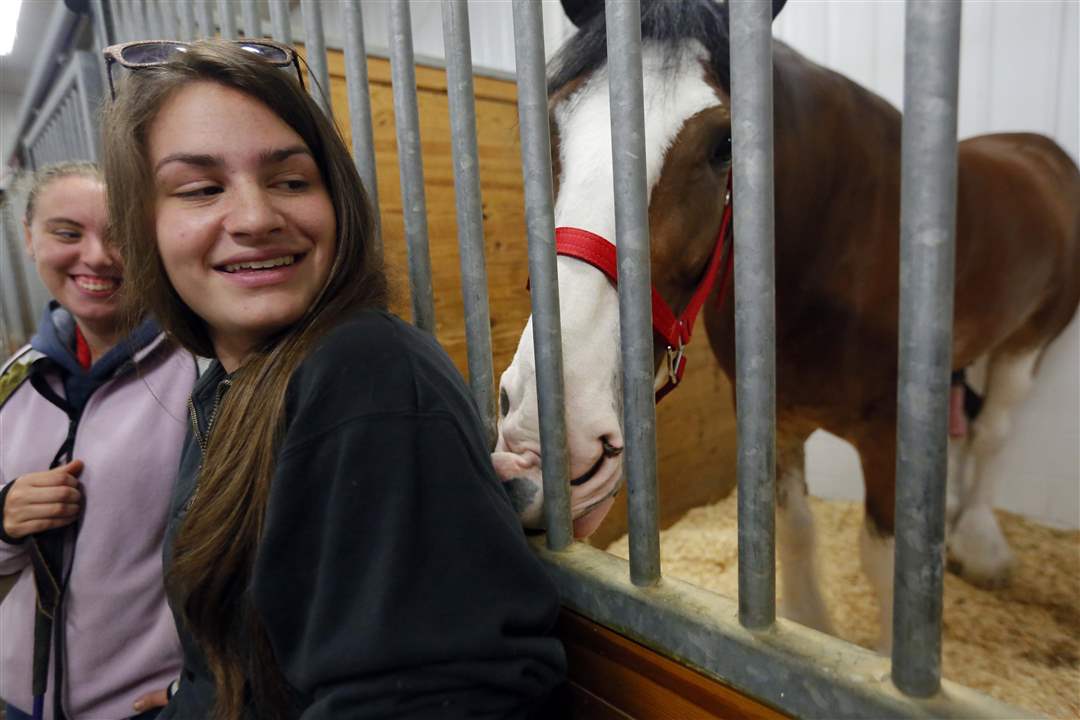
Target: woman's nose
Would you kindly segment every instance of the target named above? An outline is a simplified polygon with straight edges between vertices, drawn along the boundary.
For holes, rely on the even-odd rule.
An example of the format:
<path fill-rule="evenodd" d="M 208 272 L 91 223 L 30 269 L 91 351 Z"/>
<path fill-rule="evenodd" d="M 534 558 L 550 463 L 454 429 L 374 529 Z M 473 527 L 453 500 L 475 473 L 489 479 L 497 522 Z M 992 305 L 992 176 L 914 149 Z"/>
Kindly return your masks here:
<path fill-rule="evenodd" d="M 234 236 L 257 238 L 265 236 L 278 229 L 283 225 L 283 218 L 274 205 L 273 200 L 263 188 L 242 188 L 234 191 L 233 203 L 229 210 L 224 229 Z"/>
<path fill-rule="evenodd" d="M 94 234 L 88 234 L 83 238 L 82 259 L 91 268 L 108 269 L 119 267 L 120 261 L 117 252 L 102 238 Z"/>

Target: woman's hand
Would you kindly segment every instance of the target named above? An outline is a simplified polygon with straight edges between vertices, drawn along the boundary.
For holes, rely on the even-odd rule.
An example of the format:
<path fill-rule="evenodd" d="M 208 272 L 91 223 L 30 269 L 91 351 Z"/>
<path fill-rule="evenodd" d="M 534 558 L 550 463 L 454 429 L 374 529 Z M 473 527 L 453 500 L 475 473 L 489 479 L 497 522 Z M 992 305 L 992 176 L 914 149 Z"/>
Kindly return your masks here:
<path fill-rule="evenodd" d="M 169 697 L 167 689 L 161 689 L 140 696 L 133 704 L 133 710 L 140 714 L 155 708 L 163 707 L 168 704 Z"/>
<path fill-rule="evenodd" d="M 47 530 L 68 525 L 77 519 L 83 497 L 78 487 L 77 477 L 83 470 L 82 460 L 74 460 L 51 470 L 21 476 L 14 481 L 6 496 L 3 509 L 3 530 L 9 537 L 17 539 Z"/>

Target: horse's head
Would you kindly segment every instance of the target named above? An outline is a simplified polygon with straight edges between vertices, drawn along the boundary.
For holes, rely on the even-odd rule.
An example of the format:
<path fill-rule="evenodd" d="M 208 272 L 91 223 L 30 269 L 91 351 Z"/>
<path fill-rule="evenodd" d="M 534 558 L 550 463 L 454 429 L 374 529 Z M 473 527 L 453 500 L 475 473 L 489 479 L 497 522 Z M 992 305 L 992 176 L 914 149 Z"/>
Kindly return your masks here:
<path fill-rule="evenodd" d="M 729 54 L 726 4 L 712 0 L 642 2 L 642 49 L 646 155 L 653 286 L 677 314 L 688 303 L 713 253 L 722 218 L 731 153 L 729 103 Z M 603 272 L 577 259 L 559 256 L 558 271 L 572 511 L 575 536 L 582 537 L 594 531 L 610 507 L 623 479 L 618 294 Z M 549 106 L 555 199 L 555 225 L 582 228 L 616 243 L 605 23 L 602 0 L 563 0 L 564 10 L 579 29 L 553 61 L 549 78 Z M 514 359 L 501 377 L 499 433 L 494 460 L 499 476 L 508 483 L 526 526 L 542 527 L 542 487 L 532 319 L 523 332 Z M 659 371 L 665 345 L 658 341 L 655 355 Z M 774 14 L 784 2 L 774 0 Z"/>

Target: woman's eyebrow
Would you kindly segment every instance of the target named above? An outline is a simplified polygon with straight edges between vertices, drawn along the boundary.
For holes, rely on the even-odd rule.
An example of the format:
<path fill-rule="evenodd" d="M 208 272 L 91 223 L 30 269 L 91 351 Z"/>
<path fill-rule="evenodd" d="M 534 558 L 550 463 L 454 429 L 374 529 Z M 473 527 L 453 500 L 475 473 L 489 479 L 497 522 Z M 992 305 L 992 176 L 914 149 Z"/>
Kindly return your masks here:
<path fill-rule="evenodd" d="M 223 164 L 223 157 L 205 154 L 179 153 L 175 153 L 165 157 L 156 164 L 154 171 L 157 172 L 164 166 L 170 163 L 176 162 L 203 167 L 211 167 Z"/>
<path fill-rule="evenodd" d="M 45 225 L 70 225 L 80 227 L 84 227 L 81 222 L 71 219 L 63 217 L 53 217 L 45 220 Z"/>
<path fill-rule="evenodd" d="M 313 157 L 309 149 L 300 143 L 289 147 L 273 150 L 269 150 L 263 151 L 260 155 L 260 162 L 263 164 L 270 164 L 279 163 L 295 155 L 301 154 Z"/>

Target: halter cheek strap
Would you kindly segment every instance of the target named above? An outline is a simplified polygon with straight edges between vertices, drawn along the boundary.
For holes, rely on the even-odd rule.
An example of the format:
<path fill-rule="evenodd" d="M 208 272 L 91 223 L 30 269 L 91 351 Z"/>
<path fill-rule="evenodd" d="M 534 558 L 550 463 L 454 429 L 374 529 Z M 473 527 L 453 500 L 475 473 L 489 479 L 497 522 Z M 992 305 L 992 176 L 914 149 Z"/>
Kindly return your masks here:
<path fill-rule="evenodd" d="M 657 403 L 680 383 L 686 366 L 685 348 L 690 342 L 693 327 L 698 314 L 719 278 L 720 282 L 717 303 L 722 305 L 733 268 L 732 236 L 730 232 L 732 209 L 730 190 L 732 177 L 729 172 L 724 212 L 712 253 L 702 278 L 681 315 L 676 314 L 653 286 L 652 291 L 652 318 L 654 330 L 666 343 L 668 377 L 665 385 L 656 392 Z M 560 227 L 556 231 L 556 254 L 581 260 L 600 270 L 616 288 L 618 284 L 617 253 L 615 245 L 598 235 L 583 229 L 570 227 Z"/>

